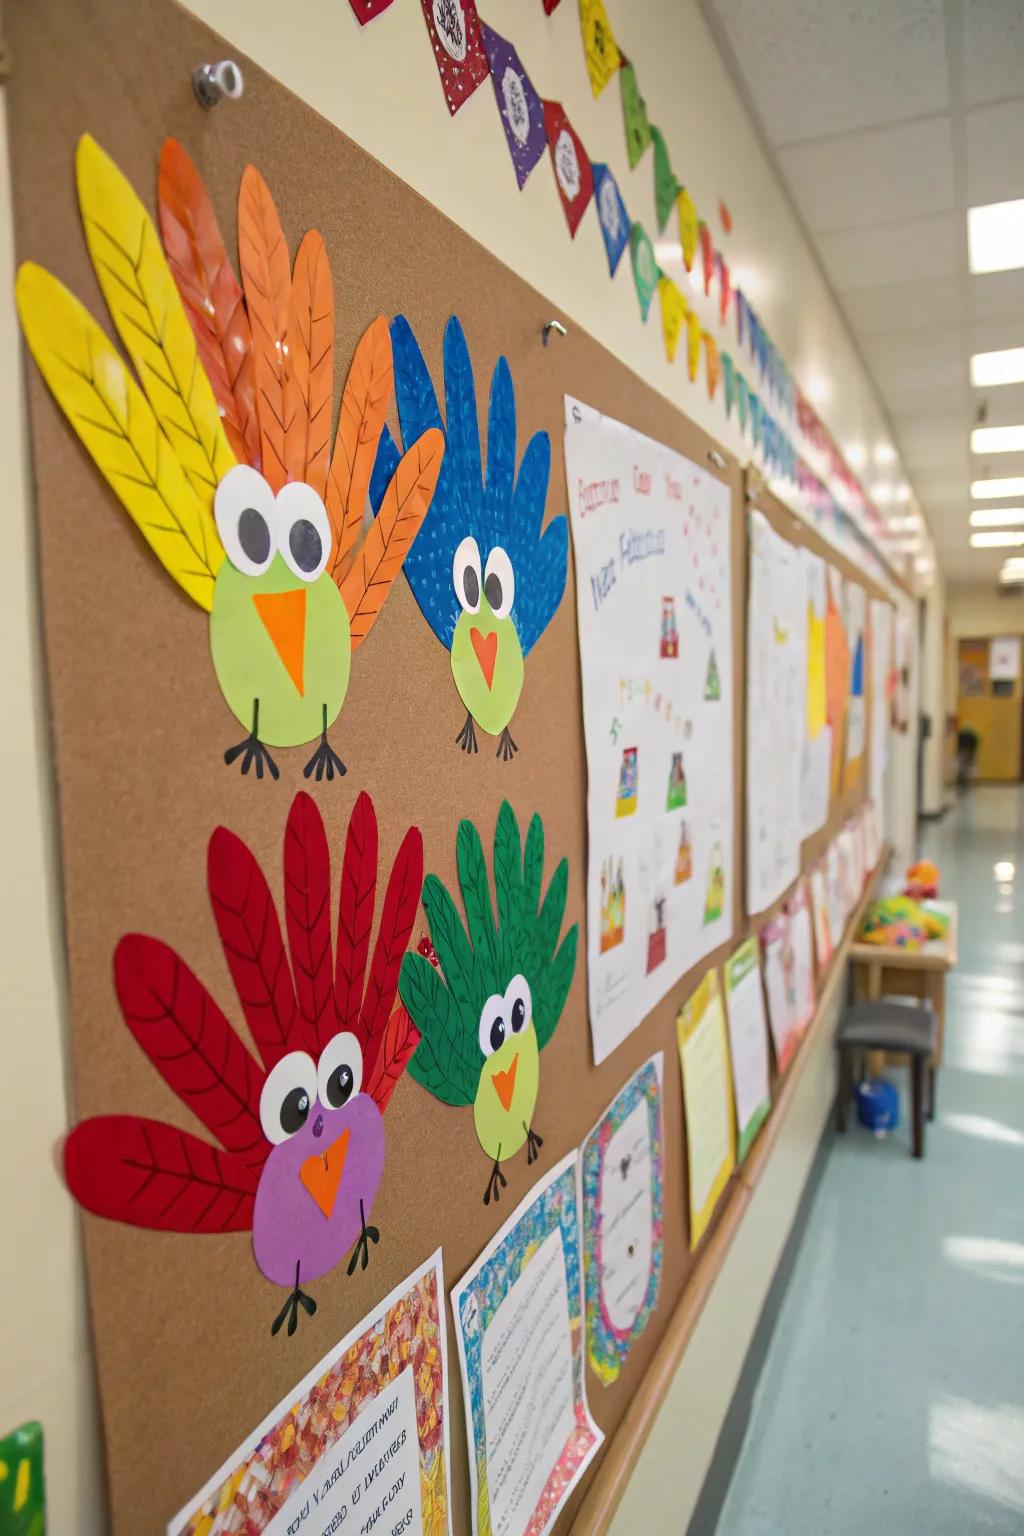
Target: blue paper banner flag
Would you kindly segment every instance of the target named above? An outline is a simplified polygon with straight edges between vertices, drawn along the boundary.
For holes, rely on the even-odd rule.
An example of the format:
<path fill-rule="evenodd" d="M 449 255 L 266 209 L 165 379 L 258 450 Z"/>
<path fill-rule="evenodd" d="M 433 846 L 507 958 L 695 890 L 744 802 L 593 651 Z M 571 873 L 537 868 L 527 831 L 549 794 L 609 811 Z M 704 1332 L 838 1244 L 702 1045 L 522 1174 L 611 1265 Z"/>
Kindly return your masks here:
<path fill-rule="evenodd" d="M 630 241 L 631 222 L 617 182 L 609 166 L 594 162 L 593 167 L 596 205 L 608 261 L 610 274 L 614 276 L 623 254 Z"/>
<path fill-rule="evenodd" d="M 762 416 L 762 405 L 758 395 L 751 390 L 749 398 L 749 402 L 753 442 L 755 449 L 761 443 L 763 423 Z"/>
<path fill-rule="evenodd" d="M 737 288 L 735 292 L 735 305 L 738 346 L 742 347 L 744 342 L 745 327 L 746 301 L 741 290 Z"/>
<path fill-rule="evenodd" d="M 741 372 L 737 372 L 737 395 L 738 415 L 741 432 L 746 433 L 750 396 L 749 386 L 745 377 Z"/>

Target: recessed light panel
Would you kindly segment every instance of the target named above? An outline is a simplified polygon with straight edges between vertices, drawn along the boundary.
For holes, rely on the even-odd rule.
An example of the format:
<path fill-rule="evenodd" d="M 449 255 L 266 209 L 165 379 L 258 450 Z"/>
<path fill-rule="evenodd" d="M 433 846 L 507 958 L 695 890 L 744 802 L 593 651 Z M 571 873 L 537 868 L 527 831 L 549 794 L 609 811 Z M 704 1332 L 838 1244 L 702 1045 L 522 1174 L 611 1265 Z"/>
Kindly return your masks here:
<path fill-rule="evenodd" d="M 1024 530 L 1020 531 L 988 532 L 980 532 L 972 533 L 970 537 L 971 546 L 977 548 L 1017 547 L 1024 546 Z"/>
<path fill-rule="evenodd" d="M 1024 266 L 1024 199 L 969 208 L 968 215 L 969 266 L 972 274 L 978 274 L 1015 269 Z"/>
<path fill-rule="evenodd" d="M 976 387 L 1000 386 L 1024 381 L 1024 346 L 972 355 L 970 362 L 971 384 Z"/>
<path fill-rule="evenodd" d="M 970 492 L 972 499 L 979 500 L 1001 499 L 1024 494 L 1024 476 L 979 480 L 971 483 Z"/>
<path fill-rule="evenodd" d="M 977 528 L 999 528 L 1024 526 L 1024 506 L 994 509 L 976 509 L 971 512 L 969 520 L 971 526 Z"/>
<path fill-rule="evenodd" d="M 971 450 L 976 454 L 1024 451 L 1024 424 L 1008 426 L 977 428 L 971 432 Z"/>

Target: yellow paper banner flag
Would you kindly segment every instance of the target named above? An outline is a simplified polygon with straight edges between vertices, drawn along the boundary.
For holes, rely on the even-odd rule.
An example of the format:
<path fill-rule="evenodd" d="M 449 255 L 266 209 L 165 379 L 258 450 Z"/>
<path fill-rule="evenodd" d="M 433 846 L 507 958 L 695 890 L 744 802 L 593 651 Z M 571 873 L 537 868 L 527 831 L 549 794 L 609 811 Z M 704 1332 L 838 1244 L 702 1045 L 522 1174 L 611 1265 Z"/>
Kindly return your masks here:
<path fill-rule="evenodd" d="M 688 313 L 685 297 L 673 280 L 663 274 L 659 280 L 658 286 L 665 351 L 669 362 L 674 361 L 680 334 Z"/>
<path fill-rule="evenodd" d="M 580 23 L 586 64 L 594 98 L 598 97 L 613 76 L 618 72 L 622 61 L 607 14 L 602 0 L 579 0 Z"/>
<path fill-rule="evenodd" d="M 688 310 L 686 317 L 688 335 L 687 339 L 688 347 L 688 375 L 691 382 L 696 382 L 699 368 L 702 332 L 699 319 L 693 310 Z"/>
<path fill-rule="evenodd" d="M 684 186 L 677 195 L 677 209 L 680 238 L 684 262 L 687 272 L 692 271 L 698 243 L 698 229 L 699 221 L 696 208 L 688 191 Z"/>

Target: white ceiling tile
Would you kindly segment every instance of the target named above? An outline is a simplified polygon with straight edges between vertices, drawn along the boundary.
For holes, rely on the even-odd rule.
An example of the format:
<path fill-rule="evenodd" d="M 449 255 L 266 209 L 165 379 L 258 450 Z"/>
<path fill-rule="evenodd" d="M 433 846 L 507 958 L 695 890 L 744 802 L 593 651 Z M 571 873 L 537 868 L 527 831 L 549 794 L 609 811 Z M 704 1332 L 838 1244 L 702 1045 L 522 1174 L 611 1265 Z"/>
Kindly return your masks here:
<path fill-rule="evenodd" d="M 973 389 L 969 414 L 970 424 L 983 424 L 987 426 L 1006 426 L 1024 423 L 1024 384 Z M 978 408 L 983 405 L 986 409 L 985 421 L 981 423 L 978 418 Z"/>
<path fill-rule="evenodd" d="M 963 219 L 951 212 L 904 220 L 885 225 L 884 233 L 870 224 L 817 235 L 815 242 L 832 286 L 838 293 L 892 283 L 949 277 L 958 273 L 966 261 L 966 233 Z"/>
<path fill-rule="evenodd" d="M 895 331 L 911 330 L 924 326 L 943 326 L 958 312 L 960 303 L 960 282 L 954 278 L 938 278 L 888 284 L 880 287 L 857 289 L 845 294 L 842 299 L 842 306 L 856 334 L 864 336 Z"/>
<path fill-rule="evenodd" d="M 970 313 L 973 318 L 980 321 L 994 319 L 1014 322 L 1024 315 L 1024 271 L 1017 270 L 970 277 L 968 288 L 968 298 Z"/>
<path fill-rule="evenodd" d="M 1019 0 L 964 0 L 963 19 L 965 97 L 969 104 L 983 103 L 1019 94 L 1024 76 L 1024 7 Z"/>
<path fill-rule="evenodd" d="M 953 161 L 950 119 L 939 117 L 790 146 L 777 152 L 778 162 L 807 227 L 814 233 L 945 211 L 954 207 Z"/>
<path fill-rule="evenodd" d="M 712 11 L 719 20 L 742 70 L 767 138 L 776 145 L 942 111 L 948 106 L 948 82 L 942 0 L 861 0 L 855 5 L 823 4 L 818 0 L 714 0 Z"/>
<path fill-rule="evenodd" d="M 927 472 L 948 470 L 965 479 L 968 469 L 968 430 L 961 416 L 948 419 L 934 418 L 927 421 L 905 425 L 899 434 L 897 439 L 900 452 L 912 475 L 919 470 Z"/>
<path fill-rule="evenodd" d="M 929 389 L 939 386 L 956 386 L 963 383 L 966 369 L 963 334 L 959 328 L 944 329 L 934 328 L 894 336 L 862 338 L 862 349 L 870 367 L 884 395 L 890 385 L 897 388 L 910 386 Z"/>
<path fill-rule="evenodd" d="M 1024 197 L 1024 98 L 976 109 L 965 114 L 965 127 L 967 200 L 970 207 Z M 1024 75 L 1016 88 L 1024 87 Z"/>
<path fill-rule="evenodd" d="M 890 387 L 885 391 L 885 402 L 897 435 L 903 422 L 927 420 L 936 415 L 948 418 L 955 417 L 965 422 L 970 420 L 971 403 L 966 367 L 962 381 L 956 384 L 940 387 L 930 384 L 920 388 Z"/>

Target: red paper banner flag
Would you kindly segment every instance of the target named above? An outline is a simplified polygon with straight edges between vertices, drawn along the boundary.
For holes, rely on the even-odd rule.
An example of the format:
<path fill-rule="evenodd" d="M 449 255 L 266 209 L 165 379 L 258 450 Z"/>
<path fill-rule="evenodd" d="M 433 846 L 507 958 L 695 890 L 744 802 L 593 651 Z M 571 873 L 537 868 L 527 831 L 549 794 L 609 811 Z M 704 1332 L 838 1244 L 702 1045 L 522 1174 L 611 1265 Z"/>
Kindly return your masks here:
<path fill-rule="evenodd" d="M 580 221 L 593 195 L 593 173 L 591 164 L 580 140 L 570 124 L 560 103 L 544 101 L 544 112 L 548 141 L 557 185 L 571 235 L 574 237 Z"/>
<path fill-rule="evenodd" d="M 719 277 L 719 309 L 720 321 L 723 325 L 726 321 L 731 293 L 731 281 L 729 267 L 720 253 L 716 253 L 716 261 Z"/>
<path fill-rule="evenodd" d="M 544 10 L 546 14 L 550 16 L 557 7 L 561 0 L 543 0 Z"/>
<path fill-rule="evenodd" d="M 482 45 L 475 0 L 422 0 L 422 7 L 449 111 L 453 116 L 490 74 Z"/>
<path fill-rule="evenodd" d="M 703 220 L 698 223 L 698 232 L 702 262 L 703 288 L 706 296 L 710 295 L 712 279 L 714 271 L 714 250 L 713 243 L 709 228 Z"/>
<path fill-rule="evenodd" d="M 374 19 L 392 4 L 394 0 L 350 0 L 351 7 L 361 26 Z"/>

